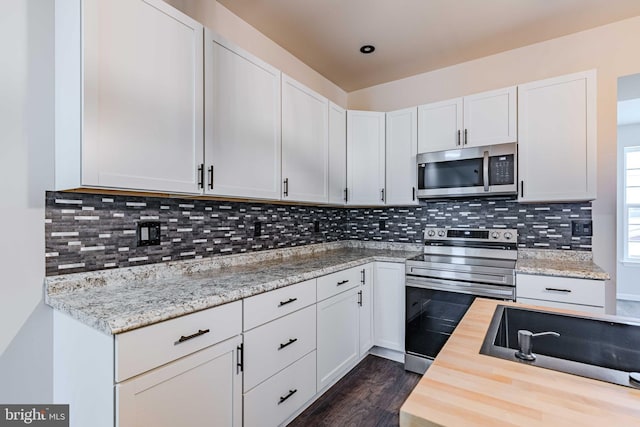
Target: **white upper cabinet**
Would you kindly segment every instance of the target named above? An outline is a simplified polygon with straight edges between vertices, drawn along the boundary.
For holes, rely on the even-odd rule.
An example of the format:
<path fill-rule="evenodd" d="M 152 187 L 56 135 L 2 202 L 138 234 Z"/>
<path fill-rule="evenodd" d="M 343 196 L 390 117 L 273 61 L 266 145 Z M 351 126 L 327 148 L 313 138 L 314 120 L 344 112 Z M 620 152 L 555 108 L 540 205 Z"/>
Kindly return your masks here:
<path fill-rule="evenodd" d="M 390 205 L 417 204 L 416 190 L 417 170 L 416 156 L 417 152 L 417 107 L 386 113 L 386 203 Z"/>
<path fill-rule="evenodd" d="M 418 106 L 418 152 L 421 153 L 439 151 L 460 147 L 462 143 L 462 135 L 463 105 L 462 98 L 461 98 Z"/>
<path fill-rule="evenodd" d="M 205 194 L 266 199 L 280 199 L 281 140 L 280 107 L 280 71 L 230 43 L 207 29 L 205 35 L 205 165 L 206 172 Z"/>
<path fill-rule="evenodd" d="M 517 142 L 516 87 L 506 88 L 435 103 L 418 106 L 418 152 L 422 153 L 477 146 Z"/>
<path fill-rule="evenodd" d="M 347 172 L 348 204 L 355 205 L 384 205 L 385 201 L 385 113 L 365 111 L 349 111 L 347 113 Z"/>
<path fill-rule="evenodd" d="M 56 189 L 86 187 L 114 188 L 183 193 L 200 193 L 200 168 L 203 158 L 203 26 L 160 0 L 133 1 L 129 0 L 57 0 L 56 5 L 56 57 L 55 61 L 56 105 Z"/>
<path fill-rule="evenodd" d="M 330 102 L 329 105 L 329 203 L 334 204 L 344 204 L 346 201 L 346 138 L 346 110 Z"/>
<path fill-rule="evenodd" d="M 583 72 L 529 83 L 518 86 L 519 98 L 518 104 L 519 176 L 520 184 L 519 201 L 524 202 L 593 200 L 596 196 L 596 88 L 596 71 Z"/>
<path fill-rule="evenodd" d="M 462 141 L 464 146 L 481 146 L 513 142 L 517 141 L 516 86 L 506 88 L 463 97 L 464 127 Z"/>
<path fill-rule="evenodd" d="M 283 182 L 282 195 L 283 200 L 327 203 L 329 194 L 328 163 L 329 127 L 328 123 L 329 105 L 328 100 L 298 82 L 283 74 L 282 79 L 282 178 Z"/>

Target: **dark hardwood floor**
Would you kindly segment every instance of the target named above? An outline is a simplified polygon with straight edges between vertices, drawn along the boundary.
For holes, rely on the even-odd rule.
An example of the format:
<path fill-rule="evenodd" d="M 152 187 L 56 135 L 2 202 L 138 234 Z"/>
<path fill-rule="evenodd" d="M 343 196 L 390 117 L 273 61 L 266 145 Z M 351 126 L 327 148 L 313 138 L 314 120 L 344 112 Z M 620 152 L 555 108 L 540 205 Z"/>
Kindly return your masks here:
<path fill-rule="evenodd" d="M 357 366 L 301 414 L 288 425 L 292 427 L 324 426 L 328 427 L 375 426 L 399 426 L 399 408 L 420 379 L 419 375 L 404 371 L 403 364 L 375 356 L 369 355 Z"/>

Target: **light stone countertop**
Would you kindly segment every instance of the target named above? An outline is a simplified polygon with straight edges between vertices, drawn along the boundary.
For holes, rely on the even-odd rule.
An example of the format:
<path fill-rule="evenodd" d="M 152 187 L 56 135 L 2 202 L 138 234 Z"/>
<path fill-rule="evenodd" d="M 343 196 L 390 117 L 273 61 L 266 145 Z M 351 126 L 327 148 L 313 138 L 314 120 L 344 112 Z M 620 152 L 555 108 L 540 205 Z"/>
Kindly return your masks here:
<path fill-rule="evenodd" d="M 580 251 L 546 250 L 524 249 L 518 249 L 518 258 L 516 266 L 516 272 L 537 275 L 542 275 L 573 278 L 597 280 L 610 280 L 610 275 L 592 261 L 592 252 Z"/>
<path fill-rule="evenodd" d="M 45 279 L 45 302 L 50 306 L 106 334 L 116 334 L 227 303 L 356 266 L 375 261 L 401 262 L 420 253 L 420 247 L 415 245 L 360 245 L 351 241 L 326 244 L 196 260 L 49 277 Z"/>

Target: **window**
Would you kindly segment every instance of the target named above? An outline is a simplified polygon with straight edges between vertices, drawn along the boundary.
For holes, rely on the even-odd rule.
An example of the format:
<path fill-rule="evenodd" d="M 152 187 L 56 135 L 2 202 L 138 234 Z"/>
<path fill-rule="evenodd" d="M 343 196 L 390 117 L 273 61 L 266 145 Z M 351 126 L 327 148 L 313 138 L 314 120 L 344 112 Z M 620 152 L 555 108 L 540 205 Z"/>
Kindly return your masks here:
<path fill-rule="evenodd" d="M 636 261 L 640 262 L 640 147 L 628 147 L 624 149 L 624 168 L 625 172 L 624 179 L 624 227 L 625 249 L 625 259 Z"/>

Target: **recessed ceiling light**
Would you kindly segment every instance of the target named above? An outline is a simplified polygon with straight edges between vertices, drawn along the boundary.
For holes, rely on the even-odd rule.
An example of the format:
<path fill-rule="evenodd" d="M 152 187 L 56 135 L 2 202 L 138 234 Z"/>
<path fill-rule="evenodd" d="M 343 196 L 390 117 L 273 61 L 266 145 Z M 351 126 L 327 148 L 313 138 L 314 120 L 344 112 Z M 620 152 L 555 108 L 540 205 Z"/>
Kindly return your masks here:
<path fill-rule="evenodd" d="M 375 51 L 375 47 L 372 45 L 364 45 L 360 48 L 360 52 L 364 54 L 370 54 L 374 52 Z"/>

